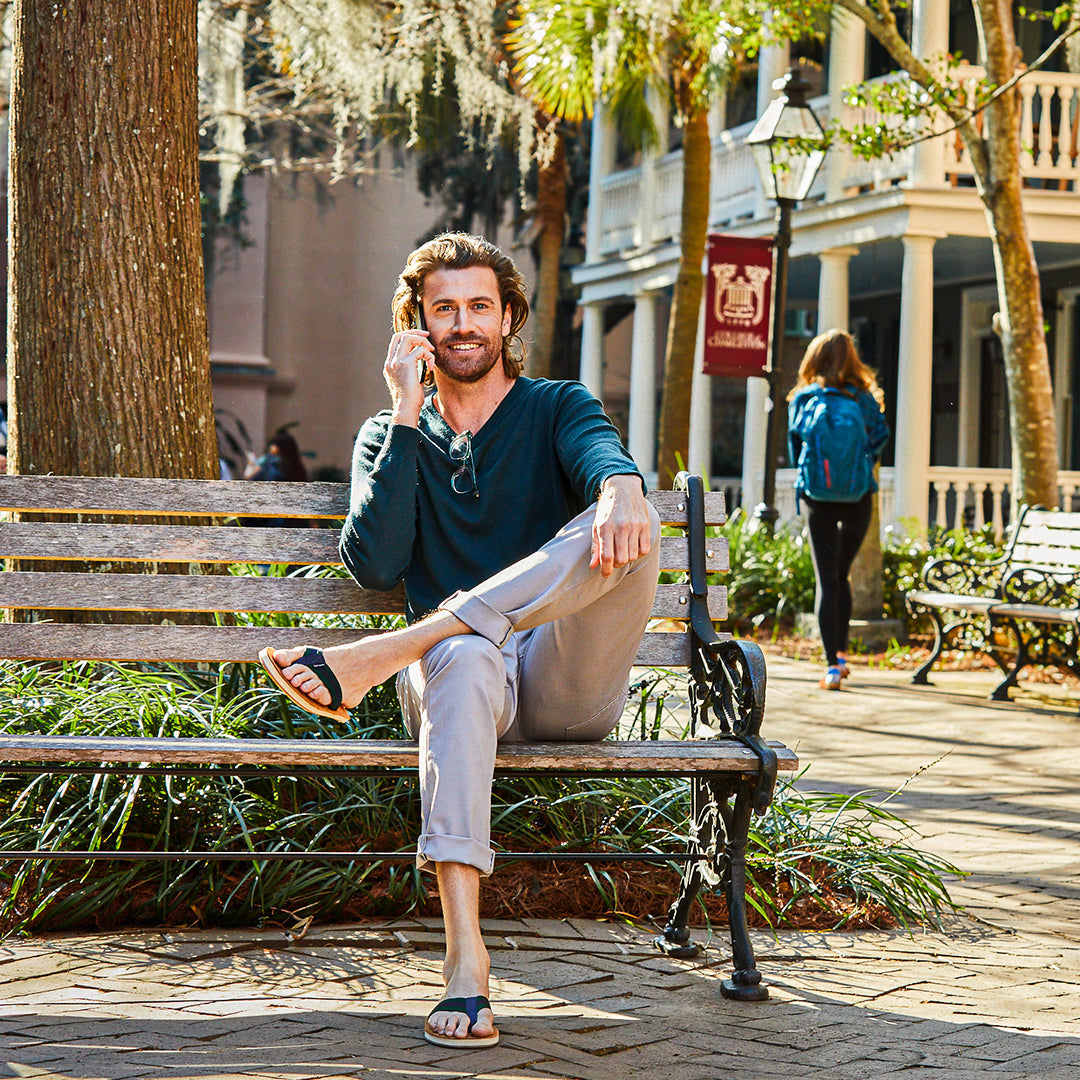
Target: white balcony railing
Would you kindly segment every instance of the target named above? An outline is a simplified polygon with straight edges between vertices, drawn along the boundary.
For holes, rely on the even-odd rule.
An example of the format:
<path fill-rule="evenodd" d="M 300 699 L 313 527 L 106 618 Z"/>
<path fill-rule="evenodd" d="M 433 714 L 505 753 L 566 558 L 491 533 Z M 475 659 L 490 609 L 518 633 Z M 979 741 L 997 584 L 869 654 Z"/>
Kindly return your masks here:
<path fill-rule="evenodd" d="M 1018 85 L 1022 106 L 1021 129 L 1021 170 L 1026 181 L 1041 181 L 1040 185 L 1065 191 L 1077 190 L 1076 182 L 1080 177 L 1080 161 L 1078 157 L 1078 121 L 1080 117 L 1080 74 L 1037 71 L 1022 79 Z M 970 159 L 959 137 L 954 135 L 946 139 L 946 175 L 952 180 L 972 174 Z M 969 106 L 973 105 L 980 92 L 980 84 L 985 75 L 984 68 L 968 65 L 959 69 L 958 74 L 966 89 Z M 985 120 L 985 112 L 975 117 L 980 129 Z"/>
<path fill-rule="evenodd" d="M 967 468 L 932 466 L 929 470 L 928 482 L 927 523 L 941 530 L 960 528 L 980 530 L 989 523 L 998 539 L 1002 536 L 1010 518 L 1011 472 L 1007 469 Z M 883 529 L 901 525 L 895 518 L 894 471 L 891 467 L 880 470 L 880 516 Z M 796 517 L 796 502 L 793 488 L 794 470 L 784 469 L 777 472 L 777 504 L 781 522 Z M 1080 510 L 1080 472 L 1058 471 L 1058 506 L 1065 510 Z"/>
<path fill-rule="evenodd" d="M 1021 80 L 1019 87 L 1023 109 L 1021 130 L 1022 172 L 1027 185 L 1072 192 L 1080 190 L 1080 74 L 1037 71 Z M 677 240 L 683 176 L 682 151 L 675 151 L 656 160 L 654 178 L 646 185 L 642 167 L 615 172 L 601 180 L 601 253 L 607 255 Z M 715 227 L 754 217 L 759 198 L 756 170 L 744 140 L 752 123 L 713 134 L 710 221 Z M 909 176 L 912 163 L 911 147 L 890 157 L 867 161 L 856 159 L 846 150 L 835 148 L 832 153 L 843 153 L 844 166 L 841 187 L 846 191 L 886 188 Z M 964 186 L 972 176 L 971 162 L 957 134 L 944 136 L 943 175 L 926 180 Z M 844 124 L 896 124 L 870 107 L 844 107 Z M 966 65 L 957 72 L 974 103 L 984 69 Z M 810 102 L 823 123 L 829 123 L 829 101 L 823 96 Z M 824 195 L 824 176 L 820 174 L 810 198 Z"/>

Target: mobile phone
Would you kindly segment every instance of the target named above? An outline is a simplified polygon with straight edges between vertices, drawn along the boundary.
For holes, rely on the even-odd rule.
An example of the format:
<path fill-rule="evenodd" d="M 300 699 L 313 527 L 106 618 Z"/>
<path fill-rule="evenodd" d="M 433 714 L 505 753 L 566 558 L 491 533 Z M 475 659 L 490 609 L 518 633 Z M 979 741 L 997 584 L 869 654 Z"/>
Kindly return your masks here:
<path fill-rule="evenodd" d="M 422 303 L 420 297 L 414 293 L 414 308 L 415 312 L 414 323 L 414 328 L 420 330 L 427 331 L 426 321 L 423 312 Z M 428 379 L 428 373 L 423 355 L 418 361 L 417 375 L 419 380 L 423 385 Z"/>

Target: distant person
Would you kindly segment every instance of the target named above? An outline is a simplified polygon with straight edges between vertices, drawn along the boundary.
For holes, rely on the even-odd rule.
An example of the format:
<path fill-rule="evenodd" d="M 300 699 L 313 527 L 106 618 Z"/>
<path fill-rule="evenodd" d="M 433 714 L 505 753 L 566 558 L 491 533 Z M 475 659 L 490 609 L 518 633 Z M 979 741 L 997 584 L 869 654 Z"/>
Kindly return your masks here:
<path fill-rule="evenodd" d="M 247 465 L 244 471 L 244 478 L 257 481 L 294 481 L 305 482 L 309 479 L 307 470 L 302 460 L 297 442 L 292 436 L 286 433 L 278 433 L 269 440 L 266 453 L 258 459 L 249 451 Z"/>
<path fill-rule="evenodd" d="M 247 464 L 244 471 L 244 479 L 255 481 L 294 482 L 306 482 L 309 478 L 295 438 L 287 433 L 279 432 L 268 441 L 266 453 L 258 459 L 249 451 L 247 455 Z M 243 518 L 242 524 L 249 527 L 304 527 L 308 525 L 307 520 L 278 518 Z"/>
<path fill-rule="evenodd" d="M 816 584 L 815 610 L 828 668 L 819 685 L 826 690 L 839 690 L 849 671 L 846 658 L 852 603 L 849 571 L 869 528 L 877 485 L 873 469 L 890 434 L 883 415 L 884 396 L 873 371 L 861 362 L 850 334 L 835 328 L 817 336 L 809 345 L 800 366 L 798 380 L 789 395 L 789 454 L 796 467 L 795 488 L 805 505 Z"/>

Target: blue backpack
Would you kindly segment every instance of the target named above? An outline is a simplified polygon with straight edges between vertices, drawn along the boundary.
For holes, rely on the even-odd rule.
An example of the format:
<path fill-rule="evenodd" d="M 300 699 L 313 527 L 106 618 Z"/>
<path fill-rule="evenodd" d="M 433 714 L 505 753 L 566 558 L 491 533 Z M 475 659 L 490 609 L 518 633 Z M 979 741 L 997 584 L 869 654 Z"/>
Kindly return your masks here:
<path fill-rule="evenodd" d="M 874 487 L 873 472 L 875 455 L 871 448 L 863 411 L 858 401 L 844 392 L 831 388 L 815 388 L 806 395 L 808 400 L 801 402 L 792 432 L 801 440 L 797 463 L 796 489 L 812 499 L 839 502 L 856 502 Z"/>

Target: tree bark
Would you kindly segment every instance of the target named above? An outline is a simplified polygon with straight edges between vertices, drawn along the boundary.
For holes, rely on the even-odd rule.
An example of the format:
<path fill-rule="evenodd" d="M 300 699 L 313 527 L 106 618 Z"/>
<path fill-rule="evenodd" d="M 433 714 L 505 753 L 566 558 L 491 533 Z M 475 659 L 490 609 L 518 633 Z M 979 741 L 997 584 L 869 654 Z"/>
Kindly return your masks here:
<path fill-rule="evenodd" d="M 71 0 L 61 6 L 18 0 L 15 10 L 11 115 L 11 209 L 8 348 L 11 470 L 18 473 L 215 478 L 219 473 L 213 415 L 201 245 L 197 155 L 196 3 L 155 0 Z"/>
<path fill-rule="evenodd" d="M 537 245 L 539 254 L 535 294 L 533 339 L 530 347 L 529 370 L 533 377 L 550 378 L 553 370 L 553 352 L 560 291 L 559 283 L 567 207 L 567 185 L 564 135 L 559 132 L 551 159 L 539 166 L 536 215 L 539 232 Z"/>
<path fill-rule="evenodd" d="M 1013 468 L 1012 487 L 1013 504 L 1057 506 L 1057 436 L 1038 269 L 1027 228 L 1022 198 L 1019 96 L 1015 87 L 998 95 L 985 109 L 986 134 L 965 108 L 955 86 L 944 82 L 944 97 L 926 58 L 917 58 L 899 33 L 890 0 L 834 0 L 834 4 L 855 15 L 955 124 L 970 156 L 977 189 L 984 205 L 994 252 L 1002 339 L 1009 402 Z M 978 23 L 987 76 L 994 85 L 1001 86 L 1014 76 L 1022 59 L 1017 51 L 1012 6 L 1002 0 L 972 0 Z"/>
<path fill-rule="evenodd" d="M 704 282 L 702 266 L 706 248 L 710 192 L 711 148 L 707 111 L 701 106 L 688 114 L 684 122 L 683 175 L 680 239 L 680 264 L 675 286 L 665 354 L 658 455 L 658 485 L 670 486 L 675 474 L 687 460 L 692 386 L 700 309 Z"/>
<path fill-rule="evenodd" d="M 1020 160 L 1021 107 L 1018 90 L 1014 87 L 995 98 L 986 109 L 986 148 L 987 170 L 978 187 L 986 209 L 995 260 L 1000 326 L 1008 391 L 1012 448 L 1012 492 L 1014 509 L 1020 503 L 1052 507 L 1057 505 L 1057 434 L 1038 267 L 1029 237 L 1022 199 L 1023 184 Z M 992 0 L 978 0 L 988 78 L 1000 86 L 1013 76 L 1019 61 L 1010 8 Z"/>

